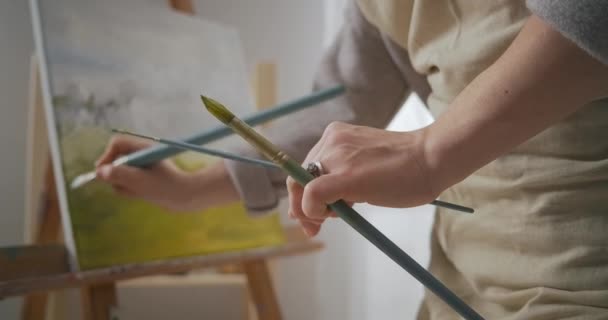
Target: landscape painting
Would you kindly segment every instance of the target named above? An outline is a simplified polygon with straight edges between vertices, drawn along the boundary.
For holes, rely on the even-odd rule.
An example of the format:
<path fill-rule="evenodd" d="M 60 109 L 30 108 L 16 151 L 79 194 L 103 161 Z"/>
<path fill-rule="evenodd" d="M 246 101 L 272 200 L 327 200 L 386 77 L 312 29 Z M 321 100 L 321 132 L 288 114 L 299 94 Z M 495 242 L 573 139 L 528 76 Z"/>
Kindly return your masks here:
<path fill-rule="evenodd" d="M 179 14 L 164 6 L 141 0 L 118 1 L 70 0 L 33 0 L 38 10 L 33 15 L 38 50 L 44 70 L 42 80 L 47 81 L 45 106 L 49 123 L 53 161 L 60 161 L 55 173 L 60 175 L 59 191 L 66 240 L 76 268 L 82 270 L 139 262 L 280 244 L 284 238 L 277 214 L 254 218 L 249 216 L 240 202 L 204 211 L 176 214 L 146 202 L 117 196 L 107 185 L 95 181 L 73 191 L 68 185 L 73 178 L 90 170 L 111 136 L 110 128 L 123 128 L 146 134 L 171 138 L 182 138 L 220 124 L 207 114 L 200 102 L 199 95 L 203 93 L 224 102 L 241 115 L 255 113 L 249 92 L 243 54 L 238 35 L 234 29 L 196 17 Z M 184 170 L 197 170 L 219 159 L 183 152 L 172 160 Z M 235 136 L 209 145 L 221 149 L 239 141 Z"/>

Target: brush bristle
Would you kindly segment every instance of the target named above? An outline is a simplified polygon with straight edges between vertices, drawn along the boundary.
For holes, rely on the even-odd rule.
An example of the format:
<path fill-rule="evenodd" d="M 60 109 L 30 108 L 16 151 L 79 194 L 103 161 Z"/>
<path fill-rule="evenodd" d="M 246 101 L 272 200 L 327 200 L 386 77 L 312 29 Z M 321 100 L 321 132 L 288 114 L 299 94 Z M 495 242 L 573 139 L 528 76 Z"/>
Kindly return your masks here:
<path fill-rule="evenodd" d="M 228 124 L 235 116 L 224 106 L 218 102 L 210 98 L 201 95 L 201 98 L 207 110 L 215 117 L 219 120 L 226 124 Z"/>

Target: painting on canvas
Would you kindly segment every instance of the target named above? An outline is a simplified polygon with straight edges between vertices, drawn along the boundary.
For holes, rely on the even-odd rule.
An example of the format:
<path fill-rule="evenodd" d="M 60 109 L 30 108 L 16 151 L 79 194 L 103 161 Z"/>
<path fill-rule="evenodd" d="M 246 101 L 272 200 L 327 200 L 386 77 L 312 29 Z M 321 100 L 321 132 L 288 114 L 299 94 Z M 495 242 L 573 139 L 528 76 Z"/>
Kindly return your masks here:
<path fill-rule="evenodd" d="M 107 185 L 97 182 L 72 190 L 67 186 L 74 177 L 90 170 L 111 136 L 110 128 L 127 128 L 141 133 L 172 138 L 184 137 L 219 124 L 204 111 L 198 95 L 204 93 L 225 102 L 243 115 L 254 113 L 248 91 L 243 55 L 237 33 L 232 29 L 200 18 L 183 15 L 147 1 L 31 0 L 38 54 L 41 58 L 41 70 L 51 150 L 58 180 L 58 190 L 66 242 L 72 254 L 75 268 L 85 269 L 276 244 L 283 240 L 277 215 L 250 218 L 241 204 L 237 203 L 204 211 L 176 214 L 146 202 L 117 196 Z M 171 160 L 184 170 L 197 170 L 218 159 L 184 153 Z M 220 149 L 236 141 L 233 137 L 211 145 Z"/>

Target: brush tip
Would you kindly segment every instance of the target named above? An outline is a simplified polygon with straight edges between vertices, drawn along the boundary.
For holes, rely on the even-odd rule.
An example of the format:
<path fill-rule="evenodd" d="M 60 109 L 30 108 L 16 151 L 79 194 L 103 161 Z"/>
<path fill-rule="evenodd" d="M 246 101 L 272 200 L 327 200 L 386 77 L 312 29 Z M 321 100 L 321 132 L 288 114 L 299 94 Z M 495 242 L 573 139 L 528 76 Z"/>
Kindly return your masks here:
<path fill-rule="evenodd" d="M 215 117 L 219 120 L 226 124 L 228 124 L 235 116 L 224 106 L 220 103 L 212 99 L 205 96 L 201 95 L 201 99 L 207 110 Z"/>
<path fill-rule="evenodd" d="M 80 175 L 75 178 L 70 185 L 70 189 L 75 189 L 79 188 L 84 185 L 93 180 L 97 177 L 95 171 L 93 171 L 88 173 Z"/>

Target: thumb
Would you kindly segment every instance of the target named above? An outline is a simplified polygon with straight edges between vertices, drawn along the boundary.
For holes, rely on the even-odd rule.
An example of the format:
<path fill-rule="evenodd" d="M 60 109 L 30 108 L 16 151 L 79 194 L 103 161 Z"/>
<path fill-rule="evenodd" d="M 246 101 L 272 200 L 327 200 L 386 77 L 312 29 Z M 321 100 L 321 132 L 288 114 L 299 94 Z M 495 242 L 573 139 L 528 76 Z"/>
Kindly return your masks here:
<path fill-rule="evenodd" d="M 314 179 L 305 186 L 302 199 L 302 209 L 305 215 L 311 218 L 322 218 L 328 216 L 329 212 L 327 208 L 327 204 L 330 204 L 344 198 L 347 194 L 350 183 L 344 175 L 333 174 L 327 174 Z"/>

